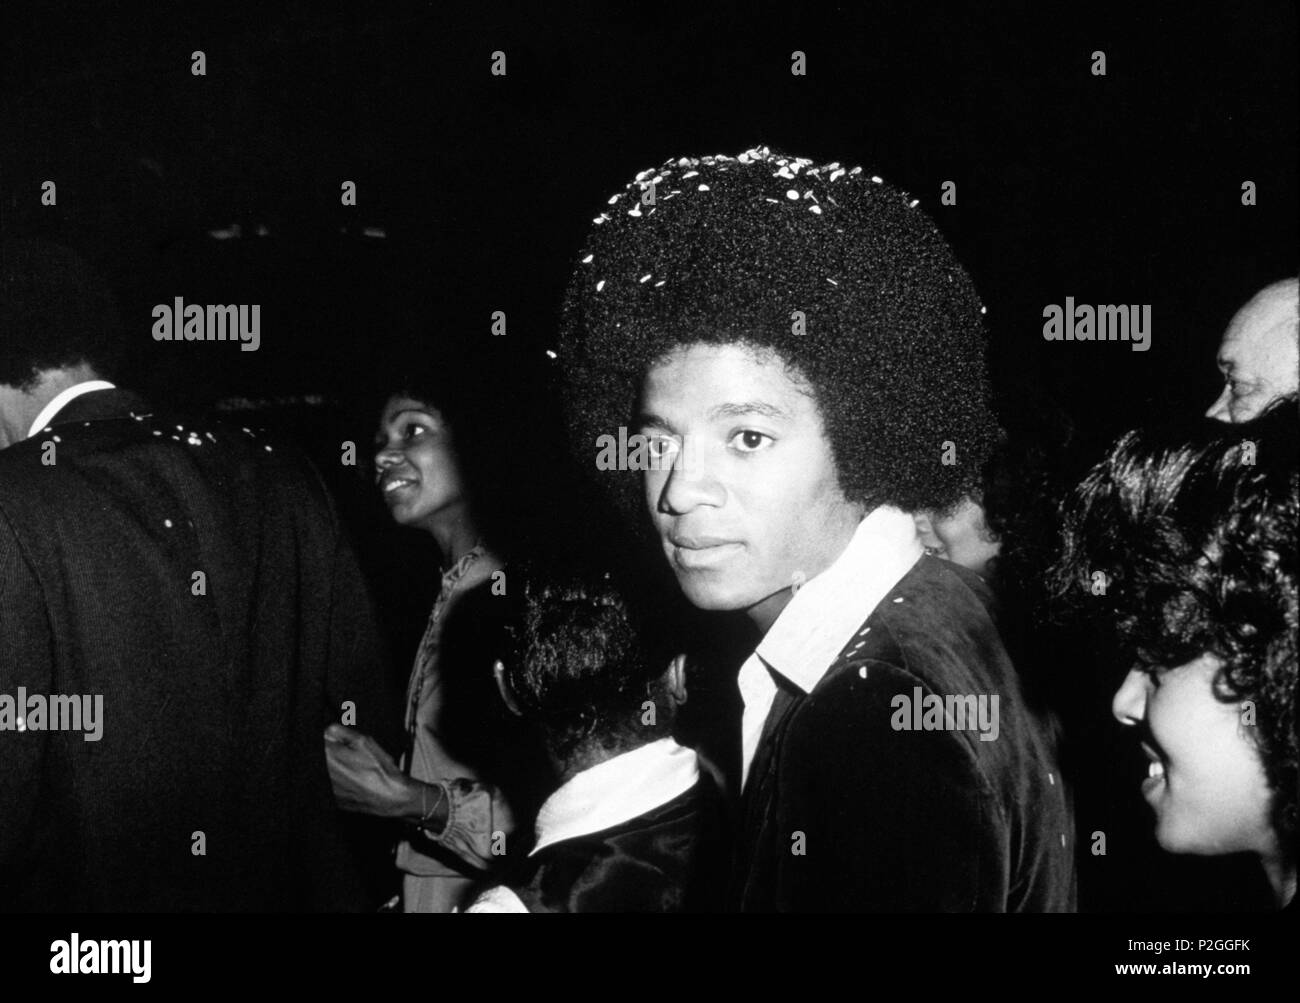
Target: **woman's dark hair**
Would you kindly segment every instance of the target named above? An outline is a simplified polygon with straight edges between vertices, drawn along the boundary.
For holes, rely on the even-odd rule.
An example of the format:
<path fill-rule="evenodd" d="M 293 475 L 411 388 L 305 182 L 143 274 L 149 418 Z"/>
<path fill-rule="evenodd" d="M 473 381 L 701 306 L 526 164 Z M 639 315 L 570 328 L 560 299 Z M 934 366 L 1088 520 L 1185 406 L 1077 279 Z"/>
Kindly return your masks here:
<path fill-rule="evenodd" d="M 1046 599 L 1044 581 L 1047 571 L 1059 554 L 1060 504 L 1082 471 L 1070 472 L 1074 431 L 1069 417 L 1060 409 L 1031 397 L 1023 409 L 1003 418 L 1004 431 L 982 469 L 980 488 L 974 499 L 981 505 L 989 534 L 1001 547 L 990 563 L 991 584 L 1002 599 L 1037 622 Z M 1022 392 L 1016 399 L 1024 403 L 1026 398 Z"/>
<path fill-rule="evenodd" d="M 1105 609 L 1114 622 L 1122 650 L 1132 665 L 1168 668 L 1186 663 L 1209 651 L 1224 662 L 1214 690 L 1222 701 L 1253 701 L 1257 718 L 1253 733 L 1269 784 L 1275 792 L 1274 824 L 1292 856 L 1296 851 L 1297 759 L 1296 713 L 1298 612 L 1297 539 L 1300 520 L 1297 463 L 1300 447 L 1296 398 L 1277 403 L 1256 420 L 1232 426 L 1204 419 L 1196 427 L 1128 432 L 1087 476 L 1065 508 L 1064 554 L 1054 571 L 1058 594 L 1075 604 Z M 1105 596 L 1093 593 L 1098 571 L 1105 575 Z"/>
<path fill-rule="evenodd" d="M 763 147 L 738 155 L 678 159 L 642 172 L 603 208 L 578 258 L 565 298 L 559 352 L 572 447 L 579 456 L 594 457 L 596 438 L 632 424 L 646 370 L 678 348 L 695 343 L 742 344 L 773 352 L 809 384 L 819 407 L 845 496 L 870 506 L 888 503 L 910 510 L 944 508 L 971 491 L 996 435 L 987 403 L 983 309 L 969 278 L 932 222 L 906 194 L 857 168 L 784 156 Z M 637 476 L 610 472 L 609 483 L 624 509 L 640 515 Z"/>
<path fill-rule="evenodd" d="M 667 618 L 636 597 L 640 593 L 612 572 L 572 566 L 565 570 L 526 571 L 515 635 L 515 650 L 507 678 L 524 717 L 539 726 L 554 754 L 563 762 L 592 747 L 613 755 L 671 734 L 675 708 L 663 678 L 675 651 Z"/>

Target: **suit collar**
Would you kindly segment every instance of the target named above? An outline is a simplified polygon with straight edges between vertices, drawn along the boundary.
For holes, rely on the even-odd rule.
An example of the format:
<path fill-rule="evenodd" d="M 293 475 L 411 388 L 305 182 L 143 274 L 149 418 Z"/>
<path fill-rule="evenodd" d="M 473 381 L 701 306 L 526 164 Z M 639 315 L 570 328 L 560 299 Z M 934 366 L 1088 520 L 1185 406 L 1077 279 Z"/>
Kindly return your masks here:
<path fill-rule="evenodd" d="M 756 656 L 806 693 L 811 692 L 883 598 L 923 554 L 912 516 L 894 507 L 882 506 L 872 511 L 859 525 L 844 552 L 830 567 L 806 583 L 796 592 L 757 647 Z"/>
<path fill-rule="evenodd" d="M 700 779 L 696 752 L 669 738 L 662 738 L 612 758 L 576 774 L 547 799 L 540 809 L 535 822 L 536 842 L 530 856 L 551 844 L 604 830 L 631 820 L 669 802 L 689 790 Z"/>
<path fill-rule="evenodd" d="M 137 416 L 142 417 L 151 413 L 152 409 L 148 402 L 134 393 L 97 381 L 95 386 L 87 389 L 73 397 L 44 419 L 43 423 L 33 429 L 33 434 L 38 434 L 46 428 L 77 422 L 84 423 Z M 87 387 L 87 384 L 80 384 L 70 390 Z"/>

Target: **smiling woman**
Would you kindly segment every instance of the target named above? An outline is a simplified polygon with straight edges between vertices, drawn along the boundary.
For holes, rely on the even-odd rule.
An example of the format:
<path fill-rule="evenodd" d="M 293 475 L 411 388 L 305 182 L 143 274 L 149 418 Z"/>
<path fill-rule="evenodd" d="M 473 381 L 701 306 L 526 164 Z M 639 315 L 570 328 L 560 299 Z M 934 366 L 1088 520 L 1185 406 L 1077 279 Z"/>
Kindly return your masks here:
<path fill-rule="evenodd" d="M 1295 732 L 1298 616 L 1296 538 L 1300 522 L 1295 397 L 1280 402 L 1255 421 L 1233 426 L 1205 421 L 1193 430 L 1132 431 L 1090 472 L 1067 507 L 1066 552 L 1056 570 L 1058 589 L 1091 607 L 1107 602 L 1132 668 L 1113 699 L 1115 717 L 1139 731 L 1150 766 L 1141 792 L 1156 814 L 1156 840 L 1170 852 L 1205 854 L 1252 852 L 1259 857 L 1280 906 L 1295 898 L 1297 844 L 1297 740 Z M 1111 582 L 1105 599 L 1080 586 L 1100 569 Z"/>
<path fill-rule="evenodd" d="M 442 571 L 437 596 L 415 655 L 405 702 L 406 750 L 398 763 L 366 736 L 337 724 L 327 732 L 328 761 L 339 803 L 351 810 L 410 823 L 395 862 L 403 876 L 403 909 L 408 912 L 448 912 L 466 904 L 472 885 L 486 873 L 514 859 L 515 831 L 527 832 L 539 802 L 551 785 L 545 758 L 533 728 L 512 715 L 497 693 L 492 668 L 507 648 L 506 524 L 501 517 L 501 501 L 513 495 L 509 443 L 482 392 L 481 380 L 502 378 L 497 369 L 444 358 L 427 369 L 406 367 L 400 375 L 389 378 L 374 440 L 376 484 L 395 524 L 433 536 L 441 556 Z"/>

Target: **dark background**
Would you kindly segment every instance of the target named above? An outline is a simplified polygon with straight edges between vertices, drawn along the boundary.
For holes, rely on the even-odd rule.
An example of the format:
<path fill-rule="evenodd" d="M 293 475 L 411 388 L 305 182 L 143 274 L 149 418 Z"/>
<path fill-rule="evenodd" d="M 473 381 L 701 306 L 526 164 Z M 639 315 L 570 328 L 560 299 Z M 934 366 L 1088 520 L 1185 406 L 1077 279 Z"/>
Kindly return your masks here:
<path fill-rule="evenodd" d="M 988 304 L 996 388 L 1008 417 L 1028 419 L 1044 401 L 1066 410 L 1079 432 L 1078 462 L 1124 429 L 1165 416 L 1203 412 L 1220 389 L 1213 352 L 1228 318 L 1257 288 L 1297 270 L 1297 22 L 1293 3 L 1081 10 L 1040 3 L 961 7 L 872 4 L 797 10 L 727 2 L 682 9 L 586 2 L 528 12 L 481 4 L 361 4 L 335 14 L 311 2 L 249 4 L 250 11 L 55 2 L 5 6 L 0 65 L 0 220 L 78 247 L 111 278 L 122 306 L 131 384 L 154 397 L 230 407 L 235 397 L 298 436 L 330 475 L 372 568 L 403 673 L 435 582 L 427 546 L 388 530 L 364 469 L 339 467 L 339 441 L 352 438 L 366 451 L 373 419 L 358 406 L 361 378 L 412 349 L 390 335 L 401 317 L 422 331 L 421 352 L 453 355 L 488 334 L 492 310 L 507 311 L 509 350 L 544 383 L 560 294 L 592 217 L 635 172 L 681 154 L 735 153 L 761 142 L 807 158 L 857 163 L 914 194 L 955 246 Z M 1233 909 L 1257 906 L 1263 885 L 1250 862 L 1172 858 L 1155 850 L 1137 793 L 1141 756 L 1128 760 L 1105 718 L 1110 676 L 1095 687 L 1095 758 L 1080 798 L 1080 833 L 1107 832 L 1107 856 L 1080 858 L 1084 906 L 1101 909 Z M 262 304 L 262 347 L 152 342 L 150 308 L 174 298 Z M 1079 302 L 1151 304 L 1152 349 L 1140 354 L 1123 343 L 1045 343 L 1042 309 L 1071 295 Z M 508 410 L 515 404 L 482 373 L 483 404 Z M 540 433 L 545 417 L 520 413 L 520 436 Z M 40 183 L 57 182 L 58 207 L 40 206 Z M 339 205 L 342 180 L 357 182 L 357 207 Z M 939 205 L 942 181 L 957 182 L 957 206 Z M 489 75 L 491 52 L 507 53 L 506 77 Z M 1242 181 L 1256 182 L 1258 206 L 1241 206 Z M 190 52 L 206 53 L 207 76 L 190 75 Z M 806 53 L 807 76 L 791 76 L 791 51 Z M 1091 75 L 1092 51 L 1105 51 L 1107 76 Z"/>

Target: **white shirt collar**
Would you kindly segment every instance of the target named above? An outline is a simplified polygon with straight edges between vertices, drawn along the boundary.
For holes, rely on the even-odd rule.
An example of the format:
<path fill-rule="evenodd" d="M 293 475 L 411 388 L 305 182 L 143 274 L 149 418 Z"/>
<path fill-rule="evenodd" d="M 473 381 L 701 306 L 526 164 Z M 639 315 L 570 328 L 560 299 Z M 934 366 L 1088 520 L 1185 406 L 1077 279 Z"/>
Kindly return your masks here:
<path fill-rule="evenodd" d="M 609 759 L 573 776 L 545 801 L 540 809 L 535 823 L 537 840 L 533 854 L 553 843 L 611 828 L 657 808 L 690 789 L 699 778 L 697 754 L 669 737 L 660 739 Z"/>
<path fill-rule="evenodd" d="M 767 668 L 779 673 L 807 693 L 817 685 L 877 605 L 922 556 L 923 548 L 912 516 L 896 508 L 882 505 L 867 515 L 859 525 L 846 548 L 832 565 L 799 588 L 740 670 L 737 683 L 744 703 L 742 726 L 742 789 L 747 780 L 762 732 L 776 694 L 776 686 Z"/>
<path fill-rule="evenodd" d="M 66 388 L 49 401 L 37 416 L 29 430 L 27 438 L 31 438 L 48 426 L 60 410 L 76 397 L 94 391 L 114 388 L 114 384 L 103 380 L 92 380 L 79 383 Z"/>
<path fill-rule="evenodd" d="M 847 546 L 832 565 L 799 588 L 757 647 L 757 656 L 804 691 L 809 693 L 827 672 L 831 664 L 880 601 L 924 553 L 912 516 L 893 507 L 881 506 L 865 516 Z"/>

